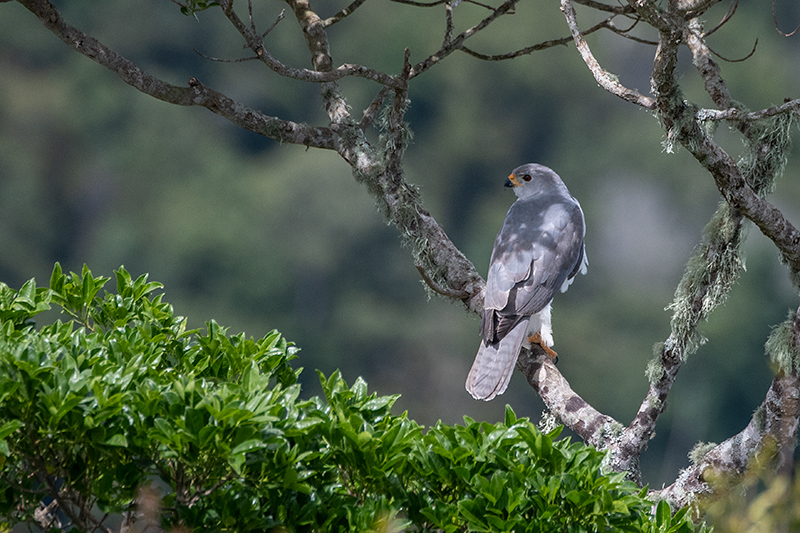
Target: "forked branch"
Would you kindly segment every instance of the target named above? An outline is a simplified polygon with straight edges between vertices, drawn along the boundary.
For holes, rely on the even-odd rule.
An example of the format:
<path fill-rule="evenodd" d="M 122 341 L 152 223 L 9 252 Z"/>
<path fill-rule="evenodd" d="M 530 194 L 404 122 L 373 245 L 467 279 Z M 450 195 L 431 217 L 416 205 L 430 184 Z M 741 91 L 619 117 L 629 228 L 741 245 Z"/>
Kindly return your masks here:
<path fill-rule="evenodd" d="M 337 150 L 337 137 L 331 129 L 323 127 L 319 128 L 269 116 L 239 103 L 193 79 L 188 87 L 183 87 L 172 85 L 141 69 L 134 63 L 85 33 L 66 23 L 61 14 L 49 0 L 18 0 L 21 4 L 34 14 L 46 28 L 73 49 L 113 72 L 127 84 L 145 94 L 169 103 L 182 106 L 201 106 L 225 118 L 237 126 L 283 143 L 299 144 L 311 147 Z"/>
<path fill-rule="evenodd" d="M 793 375 L 780 375 L 774 378 L 765 399 L 753 415 L 748 425 L 741 432 L 709 450 L 702 458 L 683 471 L 672 485 L 656 492 L 657 497 L 666 500 L 676 507 L 695 505 L 697 510 L 701 509 L 703 498 L 713 497 L 714 492 L 736 484 L 753 465 L 753 461 L 760 461 L 761 468 L 780 460 L 780 451 L 794 447 L 800 416 L 800 379 Z"/>
<path fill-rule="evenodd" d="M 591 51 L 579 28 L 576 13 L 571 0 L 561 0 L 561 9 L 565 16 L 574 41 L 581 56 L 597 82 L 607 91 L 627 101 L 648 109 L 655 109 L 655 103 L 654 99 L 643 95 L 634 89 L 630 89 L 621 84 L 617 78 L 601 67 Z"/>

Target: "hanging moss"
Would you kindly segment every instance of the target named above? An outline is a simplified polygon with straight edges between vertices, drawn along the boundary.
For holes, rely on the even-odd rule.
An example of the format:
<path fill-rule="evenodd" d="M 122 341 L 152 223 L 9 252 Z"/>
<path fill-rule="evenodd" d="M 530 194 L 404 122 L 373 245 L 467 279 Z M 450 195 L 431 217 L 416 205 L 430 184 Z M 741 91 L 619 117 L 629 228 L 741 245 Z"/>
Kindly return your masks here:
<path fill-rule="evenodd" d="M 703 460 L 709 451 L 717 447 L 717 444 L 712 442 L 713 443 L 697 442 L 688 455 L 688 457 L 692 465 L 699 465 Z"/>
<path fill-rule="evenodd" d="M 397 116 L 404 117 L 410 106 L 410 100 L 406 99 L 403 103 L 400 109 L 395 110 L 394 105 L 387 105 L 382 108 L 379 114 L 376 126 L 381 132 L 379 136 L 379 145 L 384 156 L 399 149 L 401 157 L 413 139 L 413 133 L 408 123 L 404 122 L 400 124 L 392 124 Z M 397 146 L 398 140 L 398 133 L 401 146 Z"/>
<path fill-rule="evenodd" d="M 783 174 L 791 145 L 791 131 L 800 124 L 800 114 L 796 113 L 778 115 L 748 124 L 747 128 L 748 136 L 745 142 L 746 150 L 738 164 L 747 181 L 756 193 L 763 197 L 773 192 L 775 187 L 775 181 Z M 781 260 L 789 269 L 790 280 L 795 288 L 800 292 L 800 269 L 781 254 Z"/>
<path fill-rule="evenodd" d="M 794 323 L 797 317 L 795 312 L 791 312 L 786 321 L 774 327 L 768 339 L 765 344 L 765 351 L 768 356 L 779 372 L 787 373 L 796 373 L 800 372 L 800 350 L 797 345 L 797 333 L 794 327 Z"/>
<path fill-rule="evenodd" d="M 732 287 L 745 267 L 742 245 L 747 235 L 748 224 L 741 214 L 723 200 L 702 233 L 703 237 L 695 252 L 687 263 L 684 275 L 676 290 L 674 300 L 668 308 L 674 312 L 671 320 L 672 334 L 664 349 L 678 352 L 684 360 L 706 341 L 696 330 L 699 322 L 706 319 L 715 308 L 724 302 Z M 737 165 L 744 178 L 757 194 L 763 197 L 774 190 L 776 178 L 783 173 L 791 143 L 791 130 L 798 122 L 798 114 L 783 114 L 738 125 L 745 138 L 745 150 Z M 648 369 L 648 378 L 657 380 L 662 371 L 659 365 L 651 365 Z M 796 287 L 800 288 L 800 273 L 791 268 L 791 274 Z M 655 357 L 662 356 L 660 349 Z"/>
<path fill-rule="evenodd" d="M 706 318 L 710 312 L 724 301 L 745 265 L 741 249 L 746 233 L 741 215 L 725 202 L 721 202 L 716 212 L 704 230 L 703 238 L 692 257 L 688 261 L 684 275 L 677 288 L 673 302 L 668 308 L 674 311 L 671 323 L 673 334 L 673 345 L 668 348 L 682 348 L 681 355 L 684 360 L 706 341 L 696 330 L 697 324 Z"/>
<path fill-rule="evenodd" d="M 645 374 L 651 384 L 655 383 L 661 379 L 664 375 L 664 368 L 662 360 L 662 355 L 665 345 L 663 342 L 657 342 L 653 348 L 653 357 L 647 365 Z"/>
<path fill-rule="evenodd" d="M 798 115 L 794 113 L 788 113 L 766 118 L 748 123 L 745 128 L 747 132 L 745 139 L 745 151 L 737 164 L 744 177 L 756 193 L 763 197 L 773 192 L 775 185 L 775 180 L 782 175 L 788 158 L 788 153 L 791 146 L 791 132 L 798 122 Z"/>

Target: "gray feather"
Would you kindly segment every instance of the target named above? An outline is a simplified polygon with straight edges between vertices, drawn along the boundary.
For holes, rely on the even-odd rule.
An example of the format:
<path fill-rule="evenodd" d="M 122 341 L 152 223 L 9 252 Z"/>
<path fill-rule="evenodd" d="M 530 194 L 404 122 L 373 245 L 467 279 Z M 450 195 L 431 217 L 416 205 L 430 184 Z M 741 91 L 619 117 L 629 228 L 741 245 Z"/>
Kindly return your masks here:
<path fill-rule="evenodd" d="M 488 401 L 505 391 L 513 373 L 518 355 L 524 340 L 529 318 L 525 317 L 498 342 L 493 344 L 482 342 L 466 381 L 466 389 L 474 398 Z"/>

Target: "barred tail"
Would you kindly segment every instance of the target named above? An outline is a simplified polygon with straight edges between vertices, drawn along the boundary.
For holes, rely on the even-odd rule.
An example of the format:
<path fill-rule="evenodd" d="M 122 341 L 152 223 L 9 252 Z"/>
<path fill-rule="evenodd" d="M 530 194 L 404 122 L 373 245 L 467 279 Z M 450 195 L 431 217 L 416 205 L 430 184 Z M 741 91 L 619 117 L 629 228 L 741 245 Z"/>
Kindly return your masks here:
<path fill-rule="evenodd" d="M 466 381 L 466 389 L 474 398 L 489 401 L 506 390 L 515 366 L 526 332 L 529 320 L 522 320 L 502 339 L 498 343 L 488 345 L 482 342 Z"/>

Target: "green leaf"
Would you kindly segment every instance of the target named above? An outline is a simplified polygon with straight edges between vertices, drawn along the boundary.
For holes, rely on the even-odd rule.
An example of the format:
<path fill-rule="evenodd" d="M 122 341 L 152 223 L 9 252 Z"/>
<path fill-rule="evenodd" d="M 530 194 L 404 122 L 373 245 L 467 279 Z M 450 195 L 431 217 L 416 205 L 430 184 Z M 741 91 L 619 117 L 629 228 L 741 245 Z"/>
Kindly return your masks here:
<path fill-rule="evenodd" d="M 260 439 L 251 439 L 243 442 L 236 446 L 231 452 L 232 455 L 236 455 L 241 454 L 252 452 L 252 451 L 266 447 L 266 443 L 265 443 Z"/>
<path fill-rule="evenodd" d="M 368 401 L 363 404 L 362 409 L 370 411 L 376 411 L 382 409 L 386 407 L 391 407 L 396 401 L 399 397 L 399 395 L 395 395 L 391 396 L 387 396 L 374 398 Z"/>
<path fill-rule="evenodd" d="M 56 262 L 53 270 L 51 274 L 50 283 L 50 288 L 54 291 L 58 293 L 62 291 L 64 285 L 65 279 L 60 263 Z"/>
<path fill-rule="evenodd" d="M 510 426 L 514 425 L 518 420 L 513 410 L 510 405 L 506 404 L 505 409 L 505 425 Z"/>
<path fill-rule="evenodd" d="M 477 528 L 480 530 L 488 530 L 488 524 L 483 517 L 485 512 L 484 507 L 471 500 L 464 500 L 457 503 L 458 510 L 470 523 L 471 528 Z"/>
<path fill-rule="evenodd" d="M 116 282 L 116 286 L 117 292 L 120 296 L 127 297 L 132 297 L 131 282 L 131 276 L 122 265 L 120 268 L 114 271 Z"/>
<path fill-rule="evenodd" d="M 667 527 L 670 523 L 671 514 L 671 510 L 669 504 L 664 500 L 660 500 L 657 506 L 655 515 L 657 527 L 662 528 Z"/>
<path fill-rule="evenodd" d="M 627 507 L 626 503 L 620 500 L 614 500 L 612 503 L 612 510 L 617 513 L 625 514 L 629 514 L 628 505 Z"/>
<path fill-rule="evenodd" d="M 106 440 L 103 444 L 111 446 L 125 447 L 126 449 L 128 446 L 128 441 L 125 435 L 121 434 L 115 434 Z"/>
<path fill-rule="evenodd" d="M 32 306 L 35 300 L 36 284 L 34 279 L 31 279 L 25 282 L 18 292 L 16 300 L 20 302 L 28 304 Z"/>
<path fill-rule="evenodd" d="M 83 304 L 87 306 L 91 304 L 96 292 L 95 282 L 94 278 L 86 265 L 84 265 L 81 288 L 81 296 Z"/>
<path fill-rule="evenodd" d="M 80 404 L 83 398 L 78 396 L 72 396 L 62 401 L 62 402 L 54 411 L 52 414 L 52 418 L 51 422 L 54 424 L 58 423 L 66 414 Z"/>
<path fill-rule="evenodd" d="M 11 420 L 3 424 L 0 428 L 0 440 L 4 439 L 10 435 L 15 431 L 25 426 L 23 422 L 19 420 Z"/>

